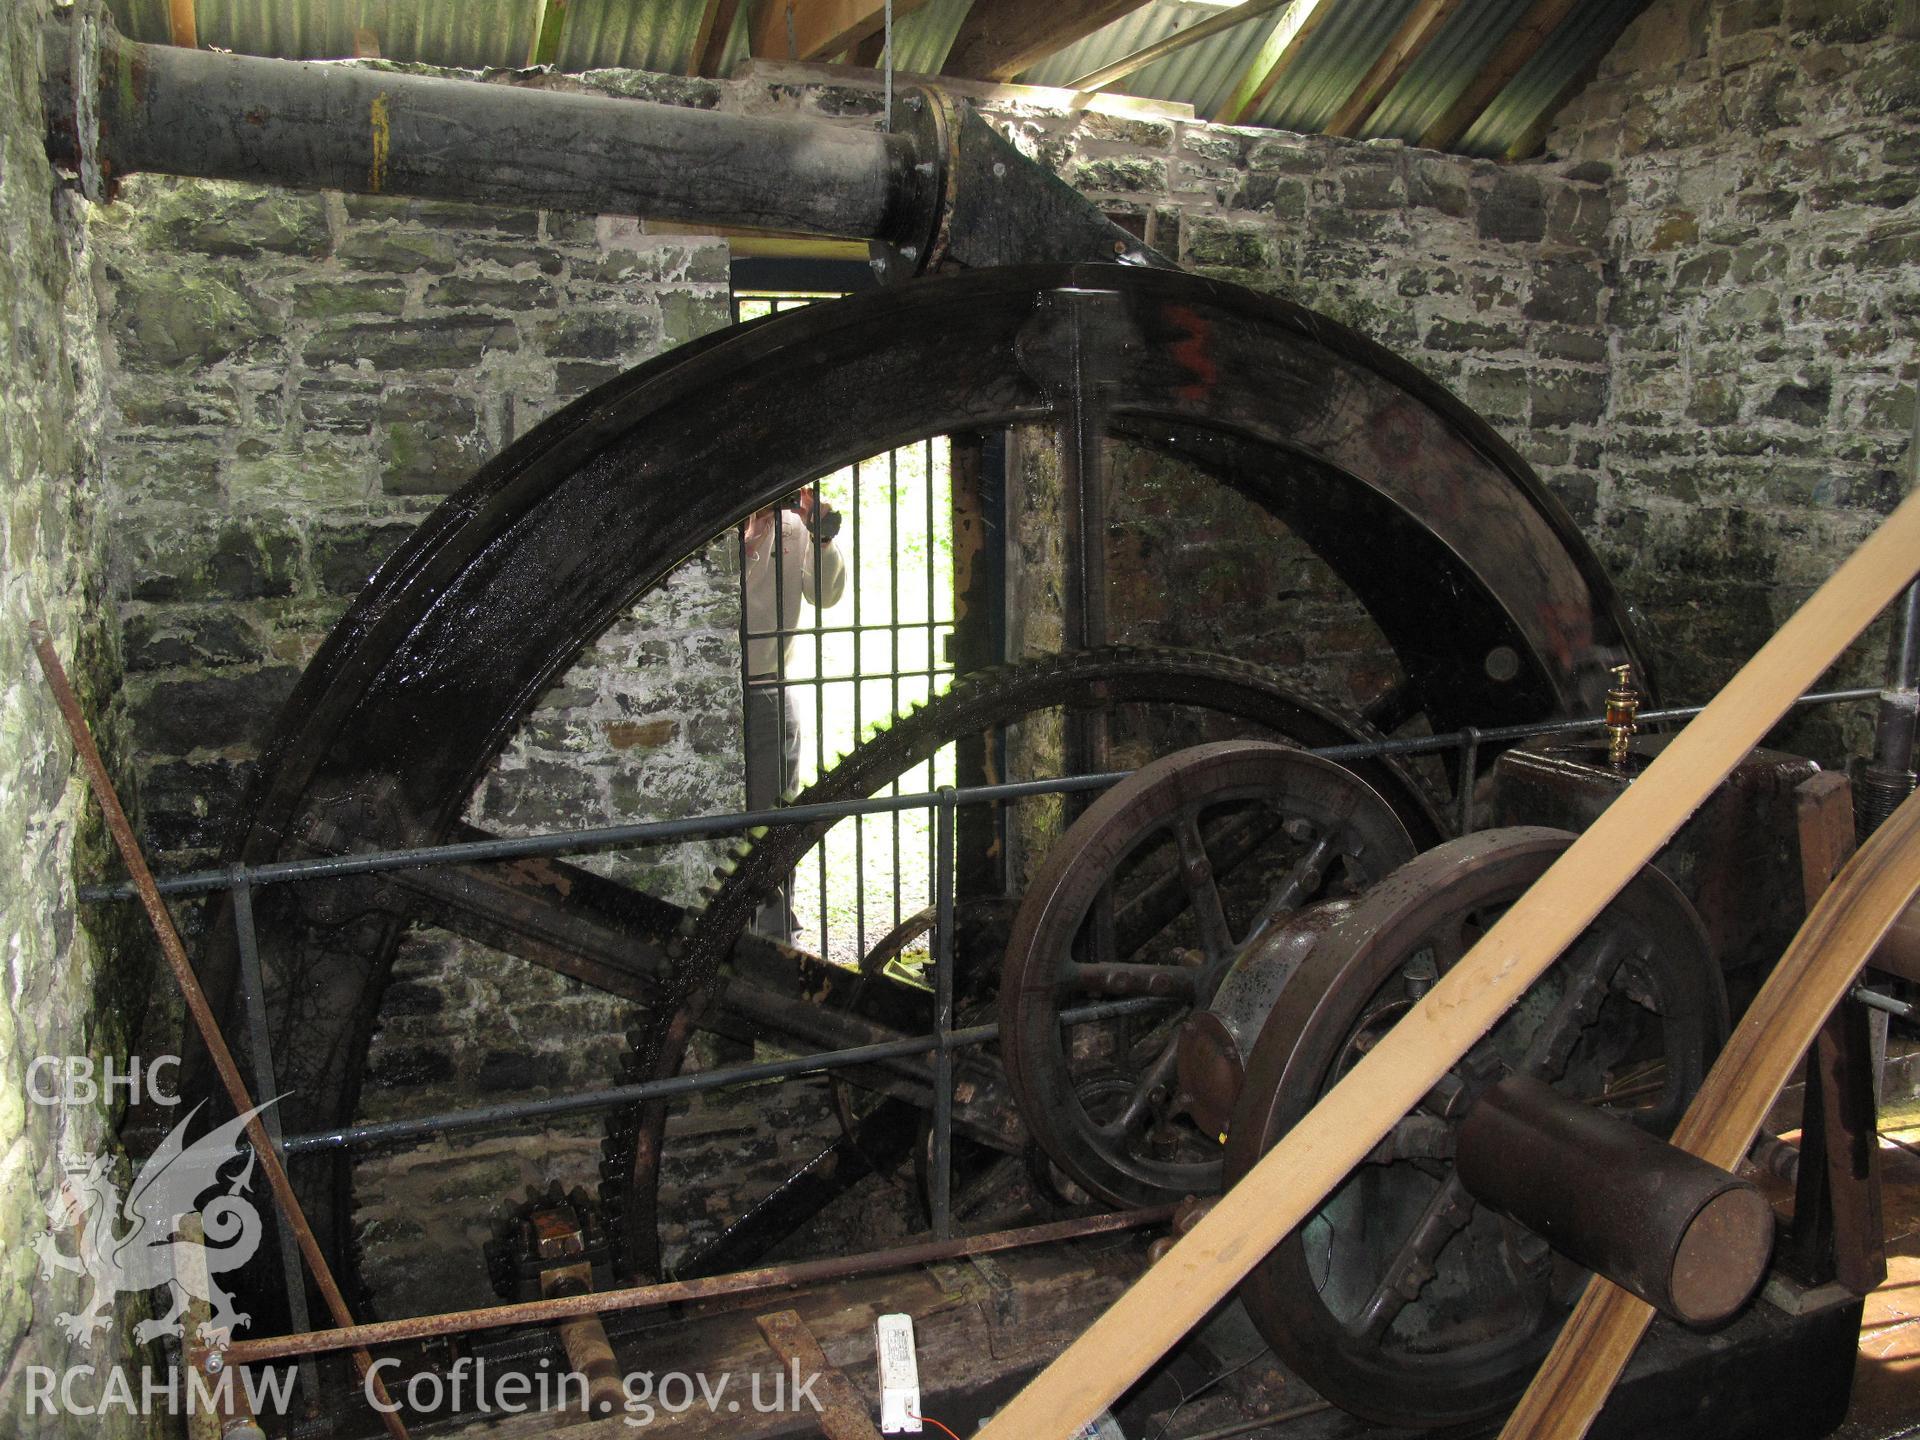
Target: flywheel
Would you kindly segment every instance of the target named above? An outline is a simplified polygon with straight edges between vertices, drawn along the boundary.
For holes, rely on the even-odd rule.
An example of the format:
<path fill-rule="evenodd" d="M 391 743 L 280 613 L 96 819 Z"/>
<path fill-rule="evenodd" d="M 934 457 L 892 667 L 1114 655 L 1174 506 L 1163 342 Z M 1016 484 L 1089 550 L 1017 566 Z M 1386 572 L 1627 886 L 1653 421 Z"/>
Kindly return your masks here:
<path fill-rule="evenodd" d="M 1220 1135 L 1191 1103 L 1178 1070 L 1185 1024 L 1208 1007 L 1247 949 L 1314 902 L 1357 895 L 1412 856 L 1415 847 L 1392 807 L 1356 775 L 1330 762 L 1277 745 L 1229 740 L 1191 748 L 1144 766 L 1098 799 L 1049 851 L 1015 919 L 1001 981 L 1001 1057 L 1022 1118 L 1053 1162 L 1085 1190 L 1115 1205 L 1147 1205 L 1220 1188 Z M 1081 1027 L 1064 1028 L 1061 1011 L 1105 997 L 1141 999 L 1140 1013 Z"/>
<path fill-rule="evenodd" d="M 1513 1402 L 1538 1364 L 1588 1278 L 1521 1225 L 1476 1205 L 1452 1171 L 1454 1127 L 1478 1094 L 1507 1075 L 1521 1072 L 1662 1137 L 1676 1124 L 1726 1036 L 1728 1002 L 1698 917 L 1669 880 L 1646 868 L 1553 967 L 1338 1189 L 1251 1274 L 1238 1293 L 1275 1354 L 1327 1399 L 1368 1420 L 1413 1429 L 1486 1421 Z M 1252 1050 L 1226 1141 L 1226 1179 L 1236 1182 L 1383 1036 L 1572 842 L 1571 834 L 1519 826 L 1452 840 L 1402 866 L 1314 936 L 1279 991 Z"/>

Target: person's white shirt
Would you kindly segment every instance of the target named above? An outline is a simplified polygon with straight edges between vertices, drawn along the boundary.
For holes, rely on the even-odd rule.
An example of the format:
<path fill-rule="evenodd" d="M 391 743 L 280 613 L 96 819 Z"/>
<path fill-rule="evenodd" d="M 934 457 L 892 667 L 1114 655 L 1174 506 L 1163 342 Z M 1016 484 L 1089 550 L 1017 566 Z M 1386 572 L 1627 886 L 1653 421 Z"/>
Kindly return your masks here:
<path fill-rule="evenodd" d="M 747 629 L 757 637 L 748 642 L 748 676 L 753 679 L 773 678 L 792 666 L 795 639 L 785 640 L 784 664 L 777 666 L 775 643 L 769 632 L 796 630 L 803 600 L 821 610 L 836 604 L 845 592 L 846 565 L 832 541 L 817 545 L 801 518 L 791 510 L 778 510 L 782 545 L 777 565 L 772 542 L 773 529 L 767 512 L 757 512 L 748 522 L 745 535 L 745 596 Z M 782 593 L 777 622 L 774 607 L 776 573 Z"/>

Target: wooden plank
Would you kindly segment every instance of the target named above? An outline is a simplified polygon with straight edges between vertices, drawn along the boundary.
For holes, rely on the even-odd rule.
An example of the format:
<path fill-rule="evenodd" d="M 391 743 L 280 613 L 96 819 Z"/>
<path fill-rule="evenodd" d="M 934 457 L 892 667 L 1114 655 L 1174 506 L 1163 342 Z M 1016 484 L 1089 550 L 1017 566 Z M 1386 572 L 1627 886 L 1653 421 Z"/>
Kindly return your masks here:
<path fill-rule="evenodd" d="M 1164 1259 L 981 1432 L 982 1440 L 1025 1440 L 1086 1424 L 1136 1380 L 1317 1206 L 1592 921 L 1744 756 L 1912 578 L 1920 561 L 1920 494 L 1912 495 L 1843 565 L 1480 941 Z M 1892 835 L 1920 830 L 1920 807 L 1909 801 Z M 1730 1170 L 1751 1140 L 1751 1130 L 1729 1154 L 1707 1156 Z M 1792 1051 L 1797 1060 L 1829 1005 L 1815 1015 Z M 1758 1099 L 1754 1126 L 1784 1076 L 1776 1075 Z M 1741 1034 L 1770 1013 L 1757 1003 Z M 1920 884 L 1920 849 L 1909 862 Z M 1725 1056 L 1713 1075 L 1726 1075 Z"/>
<path fill-rule="evenodd" d="M 1578 0 L 1535 0 L 1451 107 L 1420 136 L 1419 144 L 1424 148 L 1446 149 L 1454 145 L 1574 9 Z"/>
<path fill-rule="evenodd" d="M 1298 60 L 1305 42 L 1332 9 L 1327 0 L 1294 0 L 1278 18 L 1247 69 L 1236 84 L 1229 100 L 1213 118 L 1217 123 L 1234 124 L 1264 103 L 1280 80 Z"/>
<path fill-rule="evenodd" d="M 1419 0 L 1374 63 L 1323 130 L 1329 135 L 1355 137 L 1457 10 L 1461 0 Z"/>
<path fill-rule="evenodd" d="M 197 48 L 197 0 L 169 0 L 169 44 L 183 48 Z"/>
<path fill-rule="evenodd" d="M 1786 1082 L 1829 1013 L 1851 987 L 1862 963 L 1920 889 L 1920 795 L 1908 799 L 1862 847 L 1821 901 L 1760 992 L 1672 1138 L 1674 1144 L 1730 1170 L 1745 1155 L 1777 1091 Z M 1644 1302 L 1597 1278 L 1590 1285 L 1502 1433 L 1502 1440 L 1577 1440 L 1586 1433 L 1653 1316 Z"/>
<path fill-rule="evenodd" d="M 768 0 L 753 22 L 752 55 L 803 62 L 835 58 L 885 28 L 885 6 L 882 0 Z M 924 0 L 893 0 L 895 22 L 917 9 Z"/>
<path fill-rule="evenodd" d="M 1005 82 L 1053 53 L 1141 7 L 1145 0 L 1057 0 L 1043 5 L 1030 0 L 975 0 L 951 46 L 943 70 L 956 76 Z"/>
<path fill-rule="evenodd" d="M 738 13 L 739 0 L 704 0 L 700 19 L 685 62 L 684 73 L 690 76 L 717 76 Z"/>
<path fill-rule="evenodd" d="M 867 1412 L 866 1402 L 841 1369 L 833 1366 L 798 1311 L 789 1309 L 756 1316 L 756 1323 L 772 1351 L 791 1367 L 796 1387 L 806 1387 L 808 1376 L 819 1376 L 819 1406 L 815 1419 L 827 1440 L 881 1440 L 880 1433 Z"/>
<path fill-rule="evenodd" d="M 553 65 L 557 63 L 568 14 L 568 0 L 538 0 L 533 34 L 526 63 L 529 67 Z"/>
<path fill-rule="evenodd" d="M 1501 158 L 1510 162 L 1532 157 L 1541 150 L 1553 123 L 1562 109 L 1592 82 L 1602 63 L 1629 26 L 1646 7 L 1643 3 L 1625 8 L 1601 33 L 1591 60 L 1579 68 L 1543 106 L 1515 141 L 1509 145 Z"/>

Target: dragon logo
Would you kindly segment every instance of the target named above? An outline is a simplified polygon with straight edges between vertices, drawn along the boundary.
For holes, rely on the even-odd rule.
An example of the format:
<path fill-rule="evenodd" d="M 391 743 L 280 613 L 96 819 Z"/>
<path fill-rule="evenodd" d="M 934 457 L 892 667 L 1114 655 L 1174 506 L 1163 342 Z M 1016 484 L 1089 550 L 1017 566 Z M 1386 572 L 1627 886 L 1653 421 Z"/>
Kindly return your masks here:
<path fill-rule="evenodd" d="M 213 1277 L 244 1265 L 259 1248 L 261 1216 L 246 1195 L 256 1158 L 241 1138 L 247 1122 L 274 1102 L 270 1100 L 188 1145 L 185 1135 L 201 1105 L 172 1130 L 139 1169 L 124 1199 L 111 1175 L 110 1159 L 75 1148 L 63 1137 L 60 1150 L 65 1177 L 59 1196 L 45 1207 L 52 1229 L 35 1242 L 44 1278 L 62 1272 L 86 1275 L 92 1282 L 91 1298 L 79 1311 L 55 1317 L 67 1336 L 90 1348 L 95 1334 L 109 1325 L 114 1297 L 169 1286 L 171 1303 L 166 1315 L 136 1325 L 135 1340 L 143 1344 L 161 1335 L 184 1339 L 183 1315 L 190 1299 L 206 1301 L 212 1312 L 197 1338 L 224 1347 L 234 1328 L 246 1325 L 251 1317 L 237 1311 Z M 178 1237 L 181 1218 L 198 1207 L 207 1244 Z M 57 1237 L 64 1231 L 76 1238 L 75 1254 L 63 1253 Z M 241 1156 L 245 1163 L 224 1183 L 220 1172 Z M 216 1188 L 220 1192 L 200 1205 L 201 1198 Z"/>

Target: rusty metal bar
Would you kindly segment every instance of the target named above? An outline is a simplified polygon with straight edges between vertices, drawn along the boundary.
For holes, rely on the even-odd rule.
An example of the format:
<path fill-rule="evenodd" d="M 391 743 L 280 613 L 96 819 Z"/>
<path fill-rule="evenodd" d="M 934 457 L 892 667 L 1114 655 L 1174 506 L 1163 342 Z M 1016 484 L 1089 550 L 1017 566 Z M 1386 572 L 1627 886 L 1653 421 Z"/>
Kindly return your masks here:
<path fill-rule="evenodd" d="M 944 1240 L 952 1234 L 952 1130 L 954 1099 L 954 1067 L 950 1033 L 954 1017 L 956 949 L 954 930 L 954 854 L 956 809 L 951 786 L 941 792 L 941 802 L 936 812 L 935 858 L 936 916 L 934 939 L 935 994 L 934 1035 L 940 1047 L 936 1052 L 932 1132 L 931 1219 L 935 1236 Z"/>
<path fill-rule="evenodd" d="M 155 883 L 43 620 L 28 623 L 31 641 L 109 831 L 129 871 L 167 963 L 236 1113 L 249 1114 L 256 1106 L 190 964 L 183 943 Z M 258 1114 L 250 1114 L 245 1129 L 283 1216 L 337 1325 L 353 1326 L 352 1316 L 315 1238 L 268 1131 Z M 393 1440 L 408 1440 L 408 1433 L 379 1376 L 371 1372 L 371 1357 L 363 1346 L 352 1353 L 366 1395 L 373 1400 Z"/>
<path fill-rule="evenodd" d="M 796 1385 L 804 1369 L 819 1377 L 823 1391 L 814 1420 L 827 1440 L 881 1440 L 881 1434 L 868 1415 L 866 1402 L 842 1370 L 833 1365 L 797 1310 L 789 1309 L 756 1316 L 756 1323 L 770 1348 L 782 1361 L 792 1366 Z"/>
<path fill-rule="evenodd" d="M 363 1346 L 385 1346 L 445 1335 L 534 1324 L 553 1324 L 583 1315 L 656 1308 L 671 1304 L 845 1279 L 883 1271 L 1149 1227 L 1171 1220 L 1175 1206 L 1159 1206 L 875 1251 L 860 1255 L 796 1263 L 717 1276 L 361 1325 L 297 1335 L 236 1342 L 228 1351 L 229 1363 L 255 1363 Z"/>

